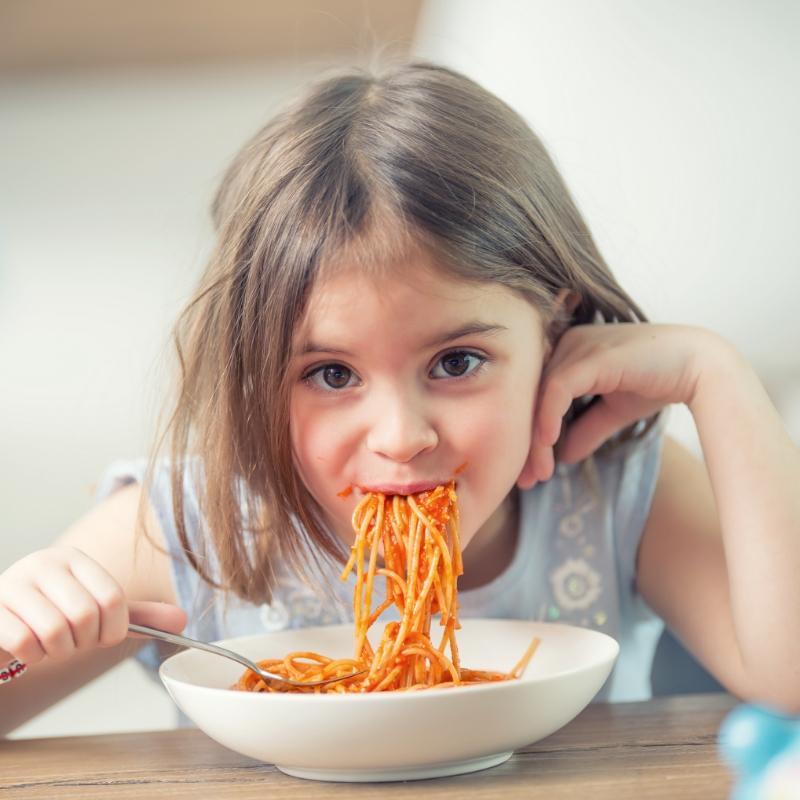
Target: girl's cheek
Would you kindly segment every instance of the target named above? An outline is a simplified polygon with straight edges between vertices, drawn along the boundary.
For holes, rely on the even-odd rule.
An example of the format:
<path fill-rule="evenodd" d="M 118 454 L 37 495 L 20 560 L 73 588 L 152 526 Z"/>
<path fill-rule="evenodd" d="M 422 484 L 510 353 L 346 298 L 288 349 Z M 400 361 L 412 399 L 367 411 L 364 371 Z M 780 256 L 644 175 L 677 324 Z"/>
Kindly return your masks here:
<path fill-rule="evenodd" d="M 344 415 L 334 414 L 323 410 L 318 414 L 305 415 L 305 423 L 298 431 L 296 450 L 309 476 L 317 486 L 322 485 L 329 491 L 331 482 L 341 481 L 345 467 L 352 455 L 355 439 L 352 427 Z M 346 487 L 338 486 L 337 491 Z"/>

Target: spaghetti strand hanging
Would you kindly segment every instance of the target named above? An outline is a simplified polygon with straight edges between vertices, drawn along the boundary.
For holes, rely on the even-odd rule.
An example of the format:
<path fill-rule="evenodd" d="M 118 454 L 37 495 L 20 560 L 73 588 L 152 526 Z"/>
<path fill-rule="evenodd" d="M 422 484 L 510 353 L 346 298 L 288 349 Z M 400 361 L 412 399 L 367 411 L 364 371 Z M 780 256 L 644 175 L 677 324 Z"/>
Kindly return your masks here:
<path fill-rule="evenodd" d="M 453 481 L 428 491 L 409 496 L 366 493 L 351 516 L 355 535 L 349 559 L 339 578 L 345 582 L 355 568 L 356 576 L 353 599 L 355 652 L 353 658 L 332 659 L 312 652 L 293 652 L 280 659 L 259 660 L 259 666 L 280 675 L 311 682 L 364 670 L 366 674 L 326 686 L 304 687 L 269 685 L 249 669 L 232 688 L 260 692 L 378 692 L 453 687 L 520 678 L 540 642 L 536 637 L 510 673 L 461 668 L 455 632 L 461 627 L 458 617 L 457 579 L 463 572 L 459 533 L 459 519 L 455 486 Z M 386 623 L 379 645 L 373 649 L 367 633 L 386 609 L 394 604 L 401 620 Z M 375 576 L 385 579 L 387 598 L 372 610 Z M 431 640 L 433 615 L 438 615 L 442 634 L 438 647 Z M 378 566 L 378 550 L 382 544 L 384 566 Z"/>

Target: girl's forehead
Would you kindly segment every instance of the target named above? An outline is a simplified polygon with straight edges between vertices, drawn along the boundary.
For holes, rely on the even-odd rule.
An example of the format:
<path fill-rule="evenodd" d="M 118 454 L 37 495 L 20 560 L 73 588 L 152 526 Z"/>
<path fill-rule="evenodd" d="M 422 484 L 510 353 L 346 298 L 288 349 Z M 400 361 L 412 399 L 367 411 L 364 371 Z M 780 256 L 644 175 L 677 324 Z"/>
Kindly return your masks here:
<path fill-rule="evenodd" d="M 424 338 L 429 334 L 477 323 L 489 326 L 506 327 L 515 323 L 538 329 L 538 313 L 528 301 L 500 283 L 467 281 L 440 267 L 424 256 L 401 261 L 376 271 L 345 265 L 320 277 L 312 287 L 303 317 L 295 329 L 296 345 L 323 341 L 330 336 L 348 335 L 364 336 L 385 326 L 401 326 L 408 333 Z"/>
<path fill-rule="evenodd" d="M 371 300 L 391 305 L 403 300 L 430 301 L 455 305 L 476 300 L 489 294 L 501 292 L 505 288 L 496 283 L 468 281 L 425 259 L 414 258 L 383 265 L 375 270 L 367 270 L 358 266 L 342 267 L 319 278 L 312 288 L 308 306 L 325 306 L 328 298 L 353 296 L 361 298 L 369 296 Z"/>

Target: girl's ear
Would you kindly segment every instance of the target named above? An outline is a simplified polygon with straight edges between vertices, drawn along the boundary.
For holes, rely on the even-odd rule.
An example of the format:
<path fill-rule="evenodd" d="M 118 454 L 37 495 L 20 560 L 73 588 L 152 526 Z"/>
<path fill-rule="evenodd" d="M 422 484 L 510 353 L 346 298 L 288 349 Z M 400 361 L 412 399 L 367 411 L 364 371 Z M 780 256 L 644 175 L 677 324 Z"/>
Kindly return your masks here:
<path fill-rule="evenodd" d="M 556 296 L 551 307 L 551 321 L 546 333 L 545 350 L 544 356 L 546 362 L 552 353 L 555 343 L 567 327 L 568 323 L 580 301 L 580 295 L 577 291 L 566 288 L 561 288 Z"/>
<path fill-rule="evenodd" d="M 579 292 L 565 287 L 559 290 L 554 303 L 554 313 L 560 308 L 563 308 L 566 315 L 571 317 L 581 298 Z"/>

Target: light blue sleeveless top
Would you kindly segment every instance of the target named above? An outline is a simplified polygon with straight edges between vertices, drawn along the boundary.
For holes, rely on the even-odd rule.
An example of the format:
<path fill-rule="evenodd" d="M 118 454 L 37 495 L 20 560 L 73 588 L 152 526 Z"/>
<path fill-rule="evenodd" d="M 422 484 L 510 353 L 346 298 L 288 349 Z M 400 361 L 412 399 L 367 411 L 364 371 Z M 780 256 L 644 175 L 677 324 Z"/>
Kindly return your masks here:
<path fill-rule="evenodd" d="M 616 668 L 595 700 L 630 701 L 651 698 L 650 669 L 655 648 L 664 624 L 646 605 L 634 586 L 636 553 L 652 501 L 660 463 L 665 413 L 645 437 L 622 444 L 609 454 L 595 456 L 597 494 L 580 465 L 558 465 L 552 479 L 520 494 L 520 527 L 513 558 L 505 570 L 488 584 L 459 592 L 461 617 L 489 617 L 552 621 L 593 628 L 611 635 L 621 644 Z M 306 626 L 352 622 L 353 573 L 347 583 L 339 580 L 340 567 L 316 571 L 315 579 L 333 586 L 339 602 L 335 603 L 285 568 L 277 568 L 277 586 L 270 605 L 254 605 L 210 587 L 188 564 L 180 546 L 173 518 L 168 461 L 159 461 L 149 495 L 172 555 L 172 573 L 177 602 L 189 615 L 185 635 L 207 641 Z M 146 458 L 113 462 L 102 476 L 95 495 L 98 502 L 123 485 L 144 480 Z M 193 483 L 187 471 L 183 486 L 188 532 L 193 545 L 197 542 L 199 510 Z M 163 652 L 158 643 L 150 639 L 135 656 L 156 679 Z M 383 587 L 375 587 L 374 608 L 383 600 Z M 380 620 L 398 619 L 393 607 Z M 209 566 L 215 572 L 212 551 Z"/>

